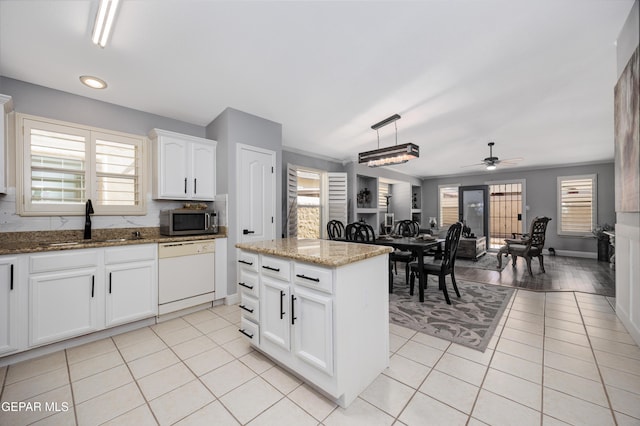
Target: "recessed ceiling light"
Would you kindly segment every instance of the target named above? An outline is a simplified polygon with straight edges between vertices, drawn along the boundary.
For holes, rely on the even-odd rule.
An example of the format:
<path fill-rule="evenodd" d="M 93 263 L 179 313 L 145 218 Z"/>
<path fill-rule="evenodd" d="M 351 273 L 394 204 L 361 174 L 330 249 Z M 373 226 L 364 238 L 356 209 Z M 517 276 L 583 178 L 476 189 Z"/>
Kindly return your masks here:
<path fill-rule="evenodd" d="M 85 85 L 91 88 L 98 89 L 103 89 L 107 87 L 107 83 L 103 80 L 99 78 L 92 76 L 84 75 L 79 77 L 81 82 Z"/>

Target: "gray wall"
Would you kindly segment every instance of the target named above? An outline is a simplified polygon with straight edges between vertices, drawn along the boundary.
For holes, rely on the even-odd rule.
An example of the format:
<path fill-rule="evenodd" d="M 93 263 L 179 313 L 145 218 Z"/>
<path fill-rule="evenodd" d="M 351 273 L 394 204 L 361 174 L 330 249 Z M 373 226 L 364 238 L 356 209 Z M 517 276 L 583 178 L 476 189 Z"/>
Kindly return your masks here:
<path fill-rule="evenodd" d="M 12 96 L 15 111 L 23 113 L 80 124 L 139 135 L 147 135 L 151 129 L 158 128 L 199 137 L 205 137 L 205 128 L 200 126 L 96 100 L 0 76 L 0 93 Z"/>
<path fill-rule="evenodd" d="M 218 141 L 217 152 L 218 157 L 217 182 L 218 193 L 228 193 L 228 294 L 235 294 L 237 290 L 236 250 L 235 245 L 239 239 L 237 216 L 238 199 L 237 184 L 235 180 L 236 152 L 237 144 L 243 144 L 275 151 L 276 155 L 276 170 L 282 170 L 282 125 L 266 119 L 231 108 L 227 108 L 211 123 L 206 127 L 206 137 Z M 276 200 L 282 200 L 282 177 L 281 173 L 276 173 Z M 281 212 L 276 205 L 276 236 L 281 235 Z"/>
<path fill-rule="evenodd" d="M 44 87 L 0 76 L 0 93 L 12 96 L 14 111 L 33 115 L 111 130 L 146 136 L 152 128 L 159 128 L 205 138 L 205 128 L 176 120 Z M 10 139 L 9 155 L 7 159 L 9 194 L 0 195 L 0 232 L 75 229 L 82 229 L 84 222 L 84 216 L 21 217 L 16 214 L 15 183 L 15 166 L 16 162 L 14 145 Z M 139 227 L 159 227 L 159 210 L 182 206 L 180 202 L 151 200 L 151 161 L 147 165 L 147 216 L 96 216 L 92 221 L 94 228 Z"/>
<path fill-rule="evenodd" d="M 608 163 L 560 167 L 535 170 L 494 172 L 475 175 L 427 179 L 423 181 L 422 194 L 422 210 L 423 224 L 429 216 L 438 217 L 438 186 L 447 184 L 478 185 L 493 181 L 525 179 L 526 191 L 526 199 L 525 204 L 530 207 L 526 214 L 526 229 L 532 219 L 537 216 L 547 216 L 553 219 L 549 224 L 545 246 L 561 250 L 584 252 L 596 252 L 596 240 L 592 238 L 561 236 L 557 234 L 557 177 L 590 174 L 597 174 L 597 223 L 601 224 L 606 223 L 611 224 L 615 223 L 614 200 L 614 164 Z"/>

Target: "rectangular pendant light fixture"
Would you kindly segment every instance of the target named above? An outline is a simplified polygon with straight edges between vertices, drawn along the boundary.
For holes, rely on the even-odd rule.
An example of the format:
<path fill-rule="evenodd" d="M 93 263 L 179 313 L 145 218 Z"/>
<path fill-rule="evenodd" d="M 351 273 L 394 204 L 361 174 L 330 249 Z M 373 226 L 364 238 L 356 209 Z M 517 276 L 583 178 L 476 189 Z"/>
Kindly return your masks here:
<path fill-rule="evenodd" d="M 359 153 L 359 163 L 365 163 L 370 167 L 376 167 L 401 164 L 419 157 L 419 146 L 413 143 L 397 144 L 397 126 L 396 128 L 396 145 L 388 147 L 375 149 L 370 151 Z M 402 117 L 397 114 L 393 115 L 371 126 L 374 130 L 378 131 L 378 129 L 396 121 Z M 379 133 L 378 135 L 378 147 L 379 145 Z"/>
<path fill-rule="evenodd" d="M 365 152 L 359 153 L 359 163 L 366 163 L 370 167 L 375 167 L 400 164 L 419 157 L 419 146 L 412 143 L 405 143 L 407 144 L 396 145 Z"/>
<path fill-rule="evenodd" d="M 114 23 L 115 17 L 119 3 L 119 0 L 100 0 L 93 31 L 92 38 L 93 43 L 103 48 L 106 46 L 112 27 Z"/>

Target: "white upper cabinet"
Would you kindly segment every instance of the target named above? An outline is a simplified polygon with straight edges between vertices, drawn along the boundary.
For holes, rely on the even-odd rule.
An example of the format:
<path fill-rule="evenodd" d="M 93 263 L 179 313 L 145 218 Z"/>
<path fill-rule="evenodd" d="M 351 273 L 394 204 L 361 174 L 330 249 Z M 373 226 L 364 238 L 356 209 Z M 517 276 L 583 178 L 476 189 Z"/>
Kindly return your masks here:
<path fill-rule="evenodd" d="M 216 188 L 215 174 L 216 166 L 216 141 L 176 133 L 158 129 L 153 129 L 149 136 L 152 141 L 153 153 L 153 199 L 208 201 L 214 201 Z"/>
<path fill-rule="evenodd" d="M 12 98 L 9 96 L 0 94 L 0 193 L 6 193 L 6 169 L 8 137 L 7 114 L 12 111 Z"/>

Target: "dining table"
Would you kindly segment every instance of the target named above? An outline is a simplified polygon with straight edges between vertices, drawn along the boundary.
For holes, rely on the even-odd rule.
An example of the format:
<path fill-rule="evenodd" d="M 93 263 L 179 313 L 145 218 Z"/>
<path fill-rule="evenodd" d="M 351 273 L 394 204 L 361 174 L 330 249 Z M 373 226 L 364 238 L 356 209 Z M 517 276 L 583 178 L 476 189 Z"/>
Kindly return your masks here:
<path fill-rule="evenodd" d="M 420 237 L 383 236 L 371 241 L 349 241 L 362 243 L 389 246 L 404 251 L 411 251 L 416 258 L 418 265 L 419 271 L 423 270 L 425 254 L 431 249 L 436 248 L 436 260 L 438 257 L 438 253 L 441 252 L 441 243 L 444 239 L 424 239 Z M 419 301 L 424 303 L 424 291 L 426 287 L 426 275 L 420 272 L 419 277 Z M 393 293 L 393 279 L 391 267 L 389 269 L 389 293 Z"/>

